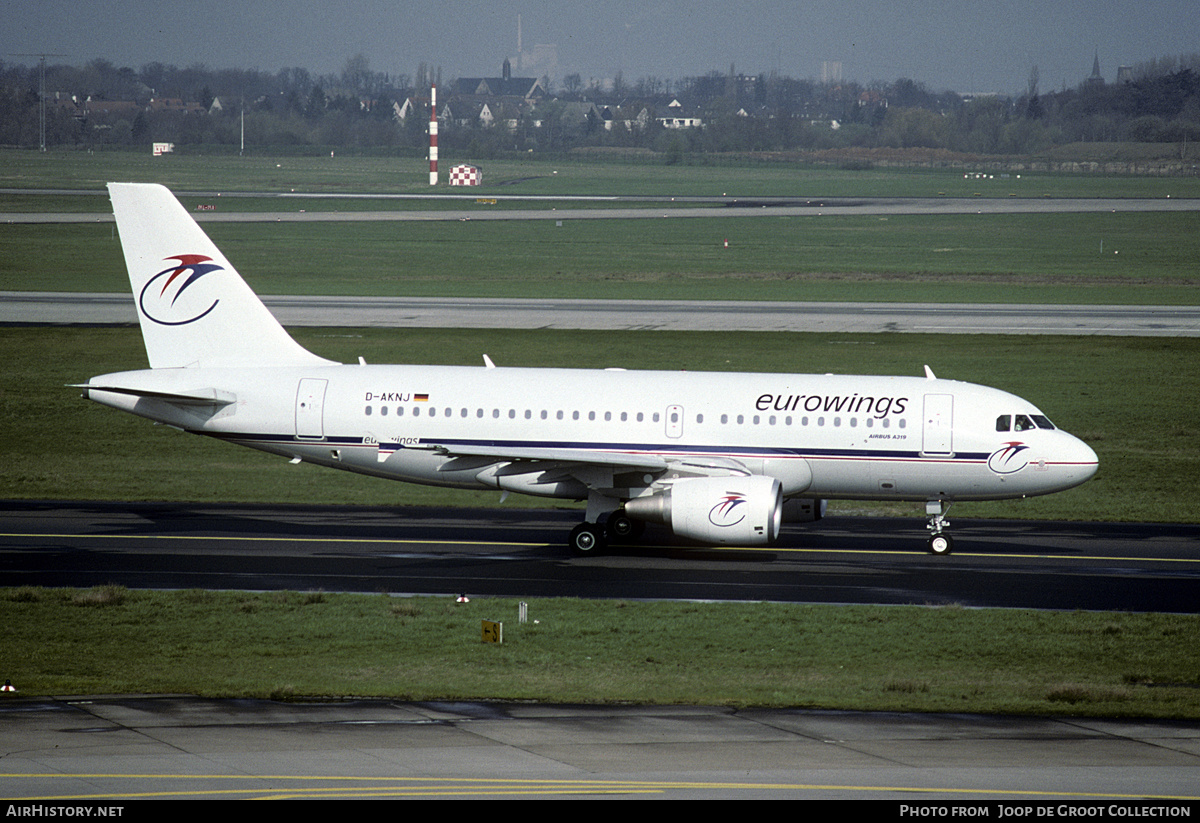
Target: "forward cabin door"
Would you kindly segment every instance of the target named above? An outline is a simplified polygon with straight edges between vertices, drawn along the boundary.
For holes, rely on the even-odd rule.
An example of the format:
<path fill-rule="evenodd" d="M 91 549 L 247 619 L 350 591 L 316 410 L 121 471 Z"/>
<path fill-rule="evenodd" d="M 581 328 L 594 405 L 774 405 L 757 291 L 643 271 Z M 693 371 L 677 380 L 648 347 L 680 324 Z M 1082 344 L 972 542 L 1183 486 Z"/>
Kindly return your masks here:
<path fill-rule="evenodd" d="M 924 407 L 922 441 L 922 455 L 947 456 L 953 453 L 953 394 L 925 394 L 924 399 Z"/>

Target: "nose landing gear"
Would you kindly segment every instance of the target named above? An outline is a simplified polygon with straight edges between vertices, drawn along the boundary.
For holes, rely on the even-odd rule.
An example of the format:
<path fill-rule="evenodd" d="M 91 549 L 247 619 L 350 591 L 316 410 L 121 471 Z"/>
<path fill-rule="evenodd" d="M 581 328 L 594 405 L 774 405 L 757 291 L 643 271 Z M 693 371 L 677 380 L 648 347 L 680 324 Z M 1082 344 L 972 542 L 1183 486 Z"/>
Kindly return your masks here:
<path fill-rule="evenodd" d="M 932 500 L 926 502 L 926 513 L 931 517 L 927 527 L 931 533 L 928 543 L 930 553 L 941 556 L 950 554 L 953 549 L 953 539 L 944 531 L 949 527 L 949 522 L 945 515 L 949 508 L 951 503 L 940 500 Z"/>

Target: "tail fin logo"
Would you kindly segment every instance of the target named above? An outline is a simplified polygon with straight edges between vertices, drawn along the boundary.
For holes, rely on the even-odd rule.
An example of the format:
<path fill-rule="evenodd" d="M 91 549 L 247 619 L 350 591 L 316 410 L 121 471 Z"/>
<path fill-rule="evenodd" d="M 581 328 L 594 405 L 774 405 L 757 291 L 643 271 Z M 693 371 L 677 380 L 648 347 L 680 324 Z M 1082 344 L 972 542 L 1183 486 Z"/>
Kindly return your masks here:
<path fill-rule="evenodd" d="M 217 271 L 224 271 L 223 267 L 211 262 L 212 258 L 197 254 L 184 254 L 165 258 L 165 260 L 179 262 L 156 274 L 147 281 L 139 296 L 139 307 L 144 316 L 159 325 L 176 326 L 196 322 L 211 312 L 220 301 L 214 296 L 210 302 L 194 292 L 180 304 L 180 297 L 204 276 Z"/>

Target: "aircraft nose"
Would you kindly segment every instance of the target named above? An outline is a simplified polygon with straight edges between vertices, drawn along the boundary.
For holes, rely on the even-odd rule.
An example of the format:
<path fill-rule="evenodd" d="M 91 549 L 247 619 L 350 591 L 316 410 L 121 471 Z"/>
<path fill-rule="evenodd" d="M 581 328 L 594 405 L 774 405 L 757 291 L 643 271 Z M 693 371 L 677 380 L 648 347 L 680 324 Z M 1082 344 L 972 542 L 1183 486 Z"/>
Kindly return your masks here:
<path fill-rule="evenodd" d="M 1085 482 L 1095 475 L 1098 469 L 1099 462 L 1096 453 L 1089 445 L 1073 435 L 1068 435 L 1069 440 L 1064 449 L 1063 465 L 1071 471 L 1072 477 L 1076 484 Z"/>

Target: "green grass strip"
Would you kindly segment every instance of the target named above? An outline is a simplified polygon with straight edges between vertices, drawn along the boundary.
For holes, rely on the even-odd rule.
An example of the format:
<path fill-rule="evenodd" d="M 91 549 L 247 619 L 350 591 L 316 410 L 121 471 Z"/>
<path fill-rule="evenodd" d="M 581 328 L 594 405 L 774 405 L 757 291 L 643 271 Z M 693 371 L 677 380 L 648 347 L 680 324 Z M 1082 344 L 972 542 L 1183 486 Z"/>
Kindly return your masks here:
<path fill-rule="evenodd" d="M 0 590 L 0 617 L 5 627 L 5 674 L 24 695 L 120 693 L 187 693 L 213 697 L 307 698 L 486 699 L 561 702 L 785 706 L 827 709 L 1200 718 L 1200 616 L 900 607 L 601 601 L 542 599 L 529 601 L 529 623 L 518 624 L 516 600 L 479 598 L 460 605 L 447 598 L 281 592 L 135 591 L 109 586 L 88 590 L 21 588 Z M 503 645 L 481 643 L 481 620 L 503 621 Z"/>

